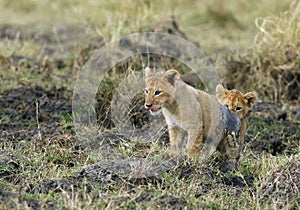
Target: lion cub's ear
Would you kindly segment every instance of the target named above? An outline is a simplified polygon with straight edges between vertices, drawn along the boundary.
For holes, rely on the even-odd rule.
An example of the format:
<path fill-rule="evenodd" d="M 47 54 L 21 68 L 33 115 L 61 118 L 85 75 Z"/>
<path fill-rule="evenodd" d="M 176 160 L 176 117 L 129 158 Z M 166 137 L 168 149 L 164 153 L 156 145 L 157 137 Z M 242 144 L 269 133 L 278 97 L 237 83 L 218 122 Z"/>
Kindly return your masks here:
<path fill-rule="evenodd" d="M 217 99 L 221 99 L 222 97 L 228 93 L 228 90 L 224 88 L 221 84 L 218 84 L 216 87 L 216 95 Z"/>
<path fill-rule="evenodd" d="M 249 92 L 243 95 L 243 96 L 247 101 L 247 105 L 250 107 L 252 107 L 254 104 L 257 98 L 256 94 L 253 92 Z"/>
<path fill-rule="evenodd" d="M 166 71 L 164 75 L 164 76 L 171 85 L 174 86 L 175 82 L 179 79 L 180 79 L 180 75 L 179 72 L 173 69 L 169 69 L 171 70 Z"/>
<path fill-rule="evenodd" d="M 151 77 L 153 73 L 152 74 L 152 70 L 148 67 L 146 67 L 145 70 L 145 76 L 147 77 Z"/>

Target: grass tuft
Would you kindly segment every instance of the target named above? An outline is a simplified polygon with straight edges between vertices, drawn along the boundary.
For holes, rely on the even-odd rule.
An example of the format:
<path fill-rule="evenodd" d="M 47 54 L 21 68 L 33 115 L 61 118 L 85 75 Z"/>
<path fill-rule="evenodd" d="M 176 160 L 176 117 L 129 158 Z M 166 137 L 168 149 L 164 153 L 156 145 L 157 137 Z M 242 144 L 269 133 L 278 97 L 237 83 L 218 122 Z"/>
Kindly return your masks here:
<path fill-rule="evenodd" d="M 290 8 L 279 16 L 275 17 L 257 18 L 255 22 L 259 31 L 255 37 L 254 44 L 254 48 L 245 56 L 232 57 L 228 59 L 227 65 L 226 82 L 228 87 L 233 88 L 237 88 L 246 91 L 255 89 L 261 99 L 272 100 L 276 102 L 295 100 L 299 100 L 300 80 L 300 23 L 300 1 L 294 1 L 290 6 Z"/>

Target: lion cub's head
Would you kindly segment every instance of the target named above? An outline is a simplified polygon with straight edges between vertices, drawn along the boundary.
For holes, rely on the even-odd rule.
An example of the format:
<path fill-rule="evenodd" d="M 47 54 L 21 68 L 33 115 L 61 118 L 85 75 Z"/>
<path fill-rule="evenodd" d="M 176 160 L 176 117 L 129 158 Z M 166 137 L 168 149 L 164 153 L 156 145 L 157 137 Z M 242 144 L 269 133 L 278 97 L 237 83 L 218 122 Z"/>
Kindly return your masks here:
<path fill-rule="evenodd" d="M 174 101 L 174 96 L 173 94 L 174 90 L 174 86 L 176 82 L 180 77 L 180 75 L 177 71 L 172 69 L 167 71 L 160 71 L 155 73 L 151 71 L 151 70 L 148 66 L 145 70 L 145 77 L 146 87 L 144 93 L 145 91 L 145 108 L 150 111 L 150 113 L 155 115 L 159 113 L 162 107 L 172 106 L 171 105 Z"/>
<path fill-rule="evenodd" d="M 239 116 L 242 119 L 248 116 L 257 98 L 256 94 L 252 92 L 249 92 L 244 94 L 237 90 L 236 89 L 230 90 L 225 89 L 222 85 L 218 84 L 216 88 L 216 96 L 219 102 L 225 105 L 226 106 L 231 110 L 236 111 Z"/>

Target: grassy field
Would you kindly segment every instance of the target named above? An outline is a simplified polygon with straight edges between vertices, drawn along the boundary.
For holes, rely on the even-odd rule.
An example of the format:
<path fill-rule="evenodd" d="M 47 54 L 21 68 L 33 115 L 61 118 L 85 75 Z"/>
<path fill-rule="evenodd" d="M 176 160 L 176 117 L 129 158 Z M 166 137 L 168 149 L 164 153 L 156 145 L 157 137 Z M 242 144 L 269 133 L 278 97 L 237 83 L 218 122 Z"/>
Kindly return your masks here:
<path fill-rule="evenodd" d="M 0 0 L 0 171 L 0 209 L 215 209 L 300 209 L 300 131 L 299 82 L 299 55 L 300 39 L 299 27 L 300 2 L 295 1 L 291 10 L 291 1 L 284 0 L 242 1 L 208 1 L 154 0 L 94 1 L 64 0 L 58 1 L 40 0 Z M 89 152 L 84 141 L 78 141 L 73 123 L 72 109 L 73 91 L 81 68 L 91 55 L 104 45 L 128 34 L 148 31 L 162 31 L 186 38 L 200 48 L 212 61 L 226 85 L 246 91 L 257 91 L 259 98 L 249 119 L 246 146 L 241 157 L 241 171 L 224 173 L 219 168 L 219 156 L 216 152 L 207 164 L 200 165 L 192 161 L 177 162 L 165 162 L 160 156 L 168 147 L 168 138 L 166 134 L 148 143 L 136 141 L 129 134 L 116 131 L 111 126 L 106 114 L 111 102 L 112 93 L 119 80 L 131 70 L 140 67 L 139 59 L 129 59 L 118 65 L 109 73 L 99 88 L 105 88 L 98 97 L 98 115 L 102 132 L 97 136 L 116 157 L 104 160 L 105 153 L 96 154 Z M 140 159 L 150 163 L 149 174 L 142 176 L 131 176 L 132 171 L 139 172 L 139 168 L 133 168 L 123 160 L 134 162 Z M 276 83 L 278 90 L 272 92 L 266 81 L 281 81 L 280 75 L 285 75 L 292 88 L 281 88 L 287 83 Z M 265 30 L 280 47 L 283 42 L 285 47 L 271 48 L 276 45 L 261 36 L 255 39 Z M 181 66 L 177 61 L 165 59 L 166 66 L 173 67 Z M 256 20 L 265 20 L 265 27 L 257 28 Z M 243 82 L 248 71 L 252 73 L 251 82 Z M 137 115 L 142 118 L 149 115 L 138 109 L 142 113 Z M 143 100 L 138 99 L 136 103 L 142 106 Z M 292 50 L 284 51 L 288 45 Z"/>

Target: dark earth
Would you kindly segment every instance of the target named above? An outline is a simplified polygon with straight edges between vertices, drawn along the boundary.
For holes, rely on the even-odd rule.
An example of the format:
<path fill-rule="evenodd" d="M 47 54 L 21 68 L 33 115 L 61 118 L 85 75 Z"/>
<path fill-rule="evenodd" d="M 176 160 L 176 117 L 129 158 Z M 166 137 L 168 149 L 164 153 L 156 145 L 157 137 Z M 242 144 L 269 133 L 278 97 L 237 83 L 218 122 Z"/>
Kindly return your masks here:
<path fill-rule="evenodd" d="M 94 187 L 103 190 L 103 196 L 107 196 L 107 186 L 122 184 L 129 192 L 135 186 L 142 186 L 148 183 L 159 184 L 164 188 L 165 182 L 158 174 L 166 171 L 179 178 L 187 180 L 192 177 L 200 179 L 195 188 L 195 197 L 199 197 L 214 189 L 219 189 L 238 197 L 244 189 L 253 187 L 256 176 L 248 172 L 242 173 L 243 177 L 230 173 L 223 173 L 218 170 L 218 158 L 214 158 L 207 166 L 197 166 L 193 163 L 186 162 L 182 163 L 170 162 L 156 175 L 140 178 L 134 178 L 124 175 L 120 175 L 120 164 L 116 161 L 92 163 L 87 167 L 62 179 L 46 179 L 39 183 L 30 180 L 24 175 L 20 176 L 19 172 L 25 167 L 30 166 L 30 161 L 25 155 L 21 156 L 15 152 L 23 147 L 25 142 L 32 143 L 34 151 L 42 152 L 45 150 L 45 158 L 58 165 L 63 165 L 72 169 L 85 155 L 81 144 L 76 141 L 75 134 L 72 123 L 72 91 L 63 85 L 65 82 L 74 83 L 75 74 L 94 51 L 105 43 L 102 37 L 93 38 L 87 37 L 80 28 L 70 27 L 62 27 L 57 31 L 61 41 L 68 51 L 75 51 L 79 55 L 73 62 L 62 56 L 51 33 L 47 32 L 36 34 L 34 27 L 30 29 L 26 27 L 0 26 L 0 39 L 14 39 L 17 33 L 20 32 L 19 39 L 34 39 L 38 43 L 47 43 L 47 47 L 42 49 L 43 55 L 50 57 L 46 63 L 42 61 L 20 55 L 14 55 L 10 57 L 0 57 L 0 66 L 8 71 L 15 67 L 23 71 L 36 68 L 33 72 L 46 81 L 51 81 L 53 76 L 51 72 L 55 69 L 59 69 L 61 85 L 43 87 L 34 83 L 24 84 L 19 83 L 17 88 L 0 90 L 0 179 L 6 184 L 19 186 L 20 192 L 11 192 L 0 189 L 0 202 L 6 203 L 13 208 L 15 199 L 20 203 L 25 203 L 33 209 L 40 209 L 44 207 L 34 198 L 28 198 L 23 192 L 32 194 L 37 193 L 46 194 L 50 192 L 61 193 L 65 191 L 80 190 L 84 184 L 88 192 L 93 195 L 96 200 L 100 195 L 92 194 Z M 288 202 L 299 202 L 300 182 L 300 158 L 299 153 L 300 127 L 300 110 L 297 104 L 289 109 L 278 103 L 258 101 L 255 106 L 249 120 L 246 141 L 246 150 L 250 150 L 253 155 L 259 158 L 267 154 L 274 156 L 283 155 L 291 157 L 291 161 L 285 166 L 270 173 L 259 195 L 261 203 L 266 202 L 271 196 L 284 206 Z M 188 205 L 184 197 L 177 197 L 170 194 L 166 194 L 152 201 L 162 208 L 180 209 Z M 177 28 L 176 22 L 170 21 L 163 30 L 176 35 L 187 36 Z M 121 134 L 106 132 L 104 137 L 115 140 L 113 147 L 120 138 L 125 139 Z M 151 193 L 144 192 L 134 202 L 141 202 L 153 199 Z M 85 40 L 80 48 L 70 44 L 76 40 Z M 113 201 L 117 204 L 121 204 L 127 201 L 129 197 L 123 197 Z M 51 209 L 57 209 L 55 201 L 47 202 L 47 207 Z M 50 153 L 46 151 L 51 145 L 59 145 L 60 149 L 52 149 Z M 104 109 L 99 108 L 97 114 L 102 117 Z M 5 145 L 11 145 L 12 150 L 8 151 L 4 149 Z M 167 144 L 166 139 L 162 139 L 162 145 Z M 147 146 L 136 147 L 147 150 Z M 57 154 L 55 160 L 50 154 Z M 131 169 L 123 165 L 125 171 Z M 139 99 L 141 108 L 143 101 Z"/>

